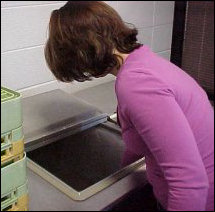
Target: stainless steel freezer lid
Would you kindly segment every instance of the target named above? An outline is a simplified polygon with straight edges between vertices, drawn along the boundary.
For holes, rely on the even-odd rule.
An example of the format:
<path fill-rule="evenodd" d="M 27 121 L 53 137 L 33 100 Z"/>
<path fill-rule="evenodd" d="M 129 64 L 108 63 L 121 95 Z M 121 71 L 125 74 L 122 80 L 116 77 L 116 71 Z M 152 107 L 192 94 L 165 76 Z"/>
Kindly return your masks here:
<path fill-rule="evenodd" d="M 67 129 L 71 132 L 73 130 L 78 130 L 87 127 L 85 126 L 91 124 L 95 125 L 103 122 L 107 120 L 107 114 L 100 111 L 97 108 L 78 98 L 68 94 L 61 90 L 57 89 L 52 91 L 25 98 L 22 100 L 23 112 L 23 121 L 25 140 L 27 144 L 32 141 L 36 141 L 40 142 L 54 136 L 59 135 L 62 131 L 65 133 Z"/>
<path fill-rule="evenodd" d="M 93 87 L 83 90 L 79 91 L 73 94 L 78 98 L 81 99 L 95 106 L 101 110 L 111 115 L 115 112 L 116 112 L 117 104 L 117 100 L 115 92 L 115 81 L 111 81 L 103 84 L 97 85 Z"/>

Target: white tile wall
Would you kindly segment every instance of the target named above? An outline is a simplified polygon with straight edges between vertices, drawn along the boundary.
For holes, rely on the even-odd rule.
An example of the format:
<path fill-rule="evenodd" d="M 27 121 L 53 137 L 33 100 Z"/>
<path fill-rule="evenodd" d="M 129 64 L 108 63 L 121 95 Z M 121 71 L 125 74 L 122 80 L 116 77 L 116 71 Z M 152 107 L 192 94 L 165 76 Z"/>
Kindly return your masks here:
<path fill-rule="evenodd" d="M 2 70 L 2 84 L 8 87 L 11 87 L 16 89 L 25 88 L 34 85 L 54 80 L 54 78 L 49 70 L 47 69 L 43 55 L 43 46 L 42 46 L 40 47 L 39 47 L 24 49 L 16 51 L 12 51 L 5 53 L 4 52 L 1 56 L 2 62 L 1 66 Z"/>
<path fill-rule="evenodd" d="M 2 30 L 2 43 L 1 52 L 4 52 L 17 49 L 40 45 L 44 44 L 47 36 L 47 32 L 49 20 L 50 15 L 53 10 L 58 8 L 63 4 L 55 4 L 51 5 L 39 5 L 35 7 L 18 7 L 8 8 L 2 9 L 2 15 L 1 13 L 2 22 L 1 26 Z"/>
<path fill-rule="evenodd" d="M 153 26 L 153 20 L 154 2 L 152 1 L 119 1 L 118 4 L 118 11 L 121 16 L 126 22 L 134 24 L 137 28 Z"/>
<path fill-rule="evenodd" d="M 66 1 L 1 1 L 1 45 L 1 57 L 2 61 L 1 70 L 2 75 L 1 84 L 16 90 L 36 88 L 48 86 L 56 82 L 51 73 L 46 66 L 44 58 L 43 50 L 46 37 L 49 18 L 51 11 L 64 5 Z M 166 59 L 170 58 L 171 41 L 174 6 L 174 1 L 104 1 L 107 3 L 119 12 L 125 22 L 133 23 L 137 27 L 139 32 L 138 39 L 141 43 L 149 45 L 153 50 Z M 113 77 L 109 76 L 103 79 L 97 79 L 91 82 L 81 83 L 82 84 L 76 83 L 70 88 L 75 90 L 82 89 L 114 79 Z M 62 87 L 62 83 L 57 83 L 59 85 Z"/>
<path fill-rule="evenodd" d="M 171 48 L 172 34 L 172 24 L 168 24 L 166 25 L 162 25 L 154 27 L 152 42 L 152 47 L 153 51 L 157 52 L 166 51 L 164 50 L 169 50 Z"/>
<path fill-rule="evenodd" d="M 116 10 L 117 10 L 118 2 L 119 1 L 103 1 L 112 7 Z"/>
<path fill-rule="evenodd" d="M 171 24 L 173 22 L 174 8 L 174 1 L 156 1 L 155 4 L 155 14 L 154 12 L 155 23 L 154 23 L 156 26 L 164 24 Z"/>
<path fill-rule="evenodd" d="M 1 1 L 1 7 L 4 8 L 11 7 L 9 8 L 13 7 L 26 6 L 36 5 L 51 4 L 60 3 L 64 3 L 67 1 Z"/>
<path fill-rule="evenodd" d="M 171 50 L 166 50 L 168 51 L 159 52 L 158 55 L 159 55 L 165 59 L 170 60 L 171 52 Z"/>
<path fill-rule="evenodd" d="M 139 32 L 137 38 L 140 43 L 150 46 L 152 46 L 152 39 L 153 31 L 153 27 L 148 27 L 150 28 L 142 28 L 137 31 Z"/>

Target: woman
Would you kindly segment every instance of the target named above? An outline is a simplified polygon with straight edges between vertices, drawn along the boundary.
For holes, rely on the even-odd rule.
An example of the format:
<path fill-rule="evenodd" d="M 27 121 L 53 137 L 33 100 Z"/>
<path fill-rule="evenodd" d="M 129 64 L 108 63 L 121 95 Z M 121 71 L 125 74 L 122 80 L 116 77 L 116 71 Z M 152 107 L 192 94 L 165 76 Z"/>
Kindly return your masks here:
<path fill-rule="evenodd" d="M 173 211 L 184 210 L 182 211 L 214 210 L 214 118 L 214 111 L 204 91 L 194 80 L 178 67 L 156 55 L 146 46 L 137 43 L 137 30 L 128 28 L 114 9 L 102 2 L 89 1 L 69 1 L 66 5 L 52 13 L 49 28 L 49 36 L 45 50 L 45 54 L 48 66 L 58 80 L 66 82 L 89 80 L 93 77 L 101 77 L 110 73 L 116 75 L 116 93 L 118 101 L 118 116 L 122 130 L 123 138 L 129 150 L 135 154 L 144 155 L 146 159 L 147 173 L 148 179 L 153 188 L 154 194 L 165 210 Z"/>

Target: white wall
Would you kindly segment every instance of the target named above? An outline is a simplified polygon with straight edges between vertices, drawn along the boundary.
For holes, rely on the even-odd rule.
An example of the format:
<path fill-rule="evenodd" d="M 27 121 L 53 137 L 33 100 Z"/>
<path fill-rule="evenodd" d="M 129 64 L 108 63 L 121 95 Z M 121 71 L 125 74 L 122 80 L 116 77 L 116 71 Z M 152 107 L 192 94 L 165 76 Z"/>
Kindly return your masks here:
<path fill-rule="evenodd" d="M 68 87 L 72 92 L 115 79 L 111 76 L 108 76 L 102 79 L 96 79 L 91 82 L 81 83 L 74 83 L 72 86 L 64 83 L 57 83 L 51 73 L 46 66 L 44 58 L 43 50 L 47 35 L 47 28 L 51 11 L 64 5 L 66 1 L 1 1 L 1 57 L 2 61 L 1 70 L 2 77 L 1 82 L 3 86 L 6 86 L 16 90 L 26 91 L 32 88 L 35 90 L 51 89 L 57 86 Z M 139 34 L 138 38 L 141 42 L 149 45 L 154 51 L 158 53 L 169 60 L 170 54 L 174 6 L 174 1 L 105 1 L 115 8 L 126 22 L 133 23 L 139 30 Z"/>

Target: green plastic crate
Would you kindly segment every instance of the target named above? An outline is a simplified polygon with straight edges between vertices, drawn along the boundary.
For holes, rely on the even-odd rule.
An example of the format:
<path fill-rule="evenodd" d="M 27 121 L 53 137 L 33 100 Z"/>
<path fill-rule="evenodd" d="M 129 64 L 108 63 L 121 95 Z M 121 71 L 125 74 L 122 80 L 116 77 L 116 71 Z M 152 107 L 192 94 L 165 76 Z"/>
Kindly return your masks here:
<path fill-rule="evenodd" d="M 11 147 L 12 143 L 16 142 L 24 138 L 23 129 L 22 125 L 21 127 L 14 129 L 6 133 L 2 134 L 1 135 L 1 151 L 3 151 Z"/>
<path fill-rule="evenodd" d="M 13 205 L 16 204 L 19 199 L 25 195 L 28 195 L 28 182 L 26 181 L 24 185 L 22 185 L 19 187 L 15 188 L 12 192 L 8 193 L 3 196 L 1 196 L 1 211 L 6 210 L 8 208 L 12 208 Z"/>
<path fill-rule="evenodd" d="M 7 88 L 1 87 L 1 134 L 4 134 L 9 132 L 13 129 L 15 129 L 21 126 L 22 124 L 22 115 L 21 98 L 21 94 L 18 93 Z"/>
<path fill-rule="evenodd" d="M 19 128 L 12 130 L 9 132 L 1 135 L 1 166 L 4 166 L 4 164 L 9 162 L 11 161 L 15 161 L 20 159 L 23 158 L 24 146 L 24 140 L 23 129 L 24 128 L 20 127 Z"/>
<path fill-rule="evenodd" d="M 26 180 L 26 169 L 27 165 L 26 158 L 26 153 L 23 158 L 23 159 L 1 168 L 1 197 L 3 197 L 8 194 L 12 192 L 15 188 L 19 187 L 25 184 Z"/>

